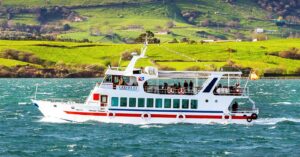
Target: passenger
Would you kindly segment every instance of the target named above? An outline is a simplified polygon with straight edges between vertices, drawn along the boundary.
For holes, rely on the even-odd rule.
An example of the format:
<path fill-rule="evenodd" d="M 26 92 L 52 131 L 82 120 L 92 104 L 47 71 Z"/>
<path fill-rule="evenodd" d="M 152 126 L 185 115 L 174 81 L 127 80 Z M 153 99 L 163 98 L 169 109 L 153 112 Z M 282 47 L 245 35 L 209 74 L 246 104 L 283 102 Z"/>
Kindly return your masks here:
<path fill-rule="evenodd" d="M 238 110 L 238 104 L 235 100 L 235 102 L 232 106 L 232 111 L 235 112 Z"/>
<path fill-rule="evenodd" d="M 184 84 L 185 91 L 188 91 L 188 86 L 189 86 L 186 80 L 185 79 Z"/>
<path fill-rule="evenodd" d="M 177 89 L 178 87 L 176 83 L 174 83 L 173 89 L 174 93 L 177 93 Z"/>
<path fill-rule="evenodd" d="M 135 82 L 131 85 L 134 86 L 138 86 L 138 84 L 139 83 Z"/>
<path fill-rule="evenodd" d="M 193 83 L 190 79 L 189 86 L 189 87 L 191 94 L 193 91 L 194 86 L 193 88 Z"/>
<path fill-rule="evenodd" d="M 144 68 L 142 67 L 140 67 L 142 73 L 145 73 Z"/>
<path fill-rule="evenodd" d="M 145 91 L 147 92 L 148 88 L 148 82 L 146 80 L 143 86 Z"/>
<path fill-rule="evenodd" d="M 124 83 L 123 78 L 121 76 L 120 79 L 118 83 L 118 85 L 123 85 Z"/>
<path fill-rule="evenodd" d="M 164 89 L 163 87 L 164 90 L 164 93 L 167 94 L 168 85 L 165 81 L 164 85 Z"/>
<path fill-rule="evenodd" d="M 178 85 L 176 90 L 178 95 L 179 92 L 180 87 L 181 89 L 181 85 L 179 81 L 178 84 Z"/>
<path fill-rule="evenodd" d="M 218 84 L 218 88 L 222 88 L 222 84 Z"/>

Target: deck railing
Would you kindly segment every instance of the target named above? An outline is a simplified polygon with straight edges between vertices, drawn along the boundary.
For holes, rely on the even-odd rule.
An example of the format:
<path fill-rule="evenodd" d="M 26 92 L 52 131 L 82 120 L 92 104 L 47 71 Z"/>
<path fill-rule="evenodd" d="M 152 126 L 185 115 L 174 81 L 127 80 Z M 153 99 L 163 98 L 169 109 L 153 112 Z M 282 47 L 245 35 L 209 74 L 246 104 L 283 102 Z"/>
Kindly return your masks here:
<path fill-rule="evenodd" d="M 232 113 L 257 113 L 258 115 L 259 110 L 256 108 L 240 108 L 235 111 L 231 110 L 229 111 Z"/>
<path fill-rule="evenodd" d="M 244 88 L 237 87 L 231 86 L 229 87 L 216 87 L 214 91 L 215 96 L 216 95 L 220 95 L 224 96 L 222 95 L 237 96 L 249 96 L 249 89 L 248 87 Z"/>
<path fill-rule="evenodd" d="M 170 86 L 166 87 L 154 85 L 146 85 L 148 86 L 144 86 L 144 91 L 148 93 L 166 94 L 171 95 L 196 95 L 201 89 L 201 87 L 186 88 L 182 87 L 178 88 L 179 87 Z"/>

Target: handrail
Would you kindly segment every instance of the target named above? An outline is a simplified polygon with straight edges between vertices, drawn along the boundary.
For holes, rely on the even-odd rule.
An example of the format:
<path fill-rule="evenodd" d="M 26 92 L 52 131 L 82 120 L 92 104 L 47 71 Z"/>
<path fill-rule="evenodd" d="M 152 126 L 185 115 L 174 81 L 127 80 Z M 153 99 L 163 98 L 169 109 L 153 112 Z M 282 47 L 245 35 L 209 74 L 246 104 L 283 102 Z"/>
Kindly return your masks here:
<path fill-rule="evenodd" d="M 240 96 L 249 96 L 249 89 L 247 86 L 246 88 L 236 87 L 231 86 L 231 87 L 224 86 L 222 87 L 216 87 L 214 91 L 214 95 L 225 95 Z"/>
<path fill-rule="evenodd" d="M 236 110 L 238 111 L 234 111 L 230 110 L 231 113 L 257 113 L 258 115 L 259 109 L 257 108 L 244 108 L 240 109 Z"/>
<path fill-rule="evenodd" d="M 168 86 L 166 89 L 164 86 L 150 85 L 146 85 L 148 86 L 144 86 L 144 88 L 143 88 L 145 92 L 149 93 L 166 94 L 184 95 L 195 95 L 199 93 L 202 87 L 193 87 L 191 91 L 191 88 L 187 88 L 187 89 L 184 87 L 178 88 L 177 86 L 177 88 L 173 86 Z M 170 89 L 173 91 L 171 92 L 169 94 L 168 89 L 170 90 Z M 183 89 L 182 93 L 179 92 Z"/>
<path fill-rule="evenodd" d="M 79 98 L 71 98 L 73 99 L 67 98 L 47 98 L 45 99 L 39 99 L 42 101 L 47 101 L 56 102 L 60 102 L 75 103 L 82 103 L 85 101 Z"/>

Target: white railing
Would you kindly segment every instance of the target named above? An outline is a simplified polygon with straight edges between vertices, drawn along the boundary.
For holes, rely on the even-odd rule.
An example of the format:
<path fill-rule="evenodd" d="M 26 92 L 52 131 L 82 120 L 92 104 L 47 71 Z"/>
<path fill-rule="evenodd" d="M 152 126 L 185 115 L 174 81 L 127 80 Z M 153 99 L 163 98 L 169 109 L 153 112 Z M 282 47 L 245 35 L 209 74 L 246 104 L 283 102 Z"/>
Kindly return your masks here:
<path fill-rule="evenodd" d="M 214 94 L 217 95 L 222 95 L 237 96 L 249 96 L 249 89 L 248 87 L 244 88 L 228 87 L 219 87 L 221 88 L 217 88 L 214 90 Z"/>
<path fill-rule="evenodd" d="M 111 89 L 113 89 L 113 84 L 111 83 L 102 83 L 100 86 L 100 88 Z"/>
<path fill-rule="evenodd" d="M 258 114 L 259 110 L 258 108 L 239 108 L 238 110 L 234 111 L 231 110 L 230 112 L 233 113 L 254 113 Z"/>
<path fill-rule="evenodd" d="M 62 103 L 68 103 L 72 104 L 73 103 L 78 103 L 76 104 L 80 103 L 83 103 L 84 101 L 84 100 L 77 98 L 71 98 L 73 99 L 67 98 L 48 98 L 44 99 L 40 99 L 43 101 L 57 102 Z"/>
<path fill-rule="evenodd" d="M 117 90 L 121 90 L 134 91 L 138 91 L 138 86 L 129 86 L 121 85 L 117 85 L 116 88 Z"/>

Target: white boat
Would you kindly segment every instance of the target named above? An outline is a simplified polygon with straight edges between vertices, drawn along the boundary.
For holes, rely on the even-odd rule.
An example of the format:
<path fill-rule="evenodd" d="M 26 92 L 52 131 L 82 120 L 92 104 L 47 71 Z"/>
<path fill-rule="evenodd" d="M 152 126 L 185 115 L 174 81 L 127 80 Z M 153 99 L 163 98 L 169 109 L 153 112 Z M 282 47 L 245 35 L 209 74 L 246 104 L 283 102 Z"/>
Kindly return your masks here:
<path fill-rule="evenodd" d="M 148 46 L 145 44 L 141 51 L 140 55 L 134 54 L 128 66 L 124 69 L 109 67 L 102 82 L 97 84 L 91 92 L 84 103 L 76 103 L 71 101 L 43 100 L 34 99 L 33 102 L 45 117 L 59 118 L 64 120 L 80 122 L 87 121 L 96 121 L 108 123 L 147 124 L 193 123 L 209 124 L 212 123 L 228 123 L 247 124 L 252 122 L 257 119 L 259 110 L 256 107 L 254 102 L 249 98 L 249 91 L 247 87 L 248 80 L 246 80 L 242 88 L 240 83 L 242 72 L 226 72 L 222 71 L 218 72 L 200 71 L 158 71 L 156 67 L 135 68 L 135 64 L 139 59 L 144 58 Z M 246 101 L 243 105 L 237 104 L 242 100 Z M 247 103 L 251 106 L 247 108 L 242 108 Z"/>

